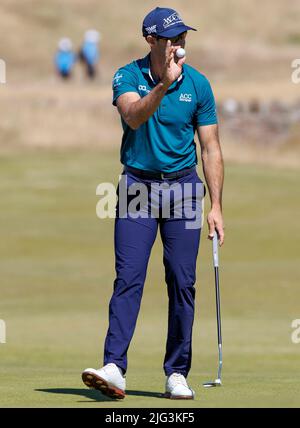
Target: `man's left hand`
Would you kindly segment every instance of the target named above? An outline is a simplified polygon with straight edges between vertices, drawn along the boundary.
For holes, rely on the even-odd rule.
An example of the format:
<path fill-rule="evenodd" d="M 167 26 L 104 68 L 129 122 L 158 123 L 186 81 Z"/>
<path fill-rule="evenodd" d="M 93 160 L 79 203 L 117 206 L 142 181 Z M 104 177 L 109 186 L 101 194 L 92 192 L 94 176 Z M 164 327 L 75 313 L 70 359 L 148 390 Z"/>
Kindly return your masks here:
<path fill-rule="evenodd" d="M 218 234 L 220 247 L 224 242 L 224 230 L 223 217 L 222 212 L 220 208 L 215 208 L 213 207 L 209 213 L 207 219 L 208 226 L 209 230 L 209 233 L 208 238 L 212 240 L 214 235 L 215 230 Z"/>

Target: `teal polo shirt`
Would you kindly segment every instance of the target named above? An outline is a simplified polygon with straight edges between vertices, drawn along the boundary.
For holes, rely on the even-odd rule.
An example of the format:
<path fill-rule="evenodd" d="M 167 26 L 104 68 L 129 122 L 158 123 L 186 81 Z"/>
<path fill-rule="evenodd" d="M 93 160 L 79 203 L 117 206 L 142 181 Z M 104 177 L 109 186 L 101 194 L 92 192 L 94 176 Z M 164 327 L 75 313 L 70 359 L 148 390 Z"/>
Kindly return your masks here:
<path fill-rule="evenodd" d="M 214 96 L 208 79 L 191 66 L 184 64 L 182 75 L 169 87 L 158 108 L 152 116 L 136 130 L 131 129 L 122 118 L 123 135 L 121 149 L 121 163 L 127 166 L 149 171 L 168 173 L 191 167 L 197 164 L 196 144 L 194 138 L 197 125 L 205 126 L 217 123 L 217 117 Z M 118 97 L 127 92 L 136 92 L 142 97 L 146 96 L 157 84 L 151 76 L 150 65 L 150 54 L 145 57 L 135 61 L 119 69 L 115 74 L 113 80 L 113 105 L 115 105 Z"/>

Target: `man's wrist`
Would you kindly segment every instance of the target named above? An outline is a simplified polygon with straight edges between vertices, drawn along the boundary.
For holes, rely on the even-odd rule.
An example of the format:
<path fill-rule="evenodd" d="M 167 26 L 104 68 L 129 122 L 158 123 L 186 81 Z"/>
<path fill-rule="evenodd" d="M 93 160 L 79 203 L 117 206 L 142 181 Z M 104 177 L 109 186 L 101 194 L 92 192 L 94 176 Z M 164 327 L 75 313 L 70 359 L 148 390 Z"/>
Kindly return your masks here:
<path fill-rule="evenodd" d="M 212 203 L 211 204 L 211 209 L 214 209 L 222 211 L 222 204 L 219 202 L 214 202 Z"/>
<path fill-rule="evenodd" d="M 162 80 L 161 80 L 158 85 L 166 92 L 169 88 L 171 84 L 166 82 Z"/>

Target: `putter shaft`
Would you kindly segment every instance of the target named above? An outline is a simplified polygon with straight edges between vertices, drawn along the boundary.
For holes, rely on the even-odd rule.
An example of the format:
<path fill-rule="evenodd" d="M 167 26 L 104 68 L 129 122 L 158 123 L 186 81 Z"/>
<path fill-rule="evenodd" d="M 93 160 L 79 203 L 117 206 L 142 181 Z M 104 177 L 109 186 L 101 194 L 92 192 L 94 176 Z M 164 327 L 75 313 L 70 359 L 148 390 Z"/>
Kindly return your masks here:
<path fill-rule="evenodd" d="M 220 300 L 219 276 L 219 270 L 218 247 L 218 236 L 216 231 L 213 238 L 213 257 L 215 277 L 215 281 L 216 303 L 217 325 L 218 341 L 218 357 L 219 362 L 218 367 L 218 375 L 217 379 L 213 382 L 207 382 L 203 384 L 206 387 L 210 387 L 221 386 L 221 382 L 222 362 L 223 364 L 222 357 L 222 340 L 221 323 Z"/>

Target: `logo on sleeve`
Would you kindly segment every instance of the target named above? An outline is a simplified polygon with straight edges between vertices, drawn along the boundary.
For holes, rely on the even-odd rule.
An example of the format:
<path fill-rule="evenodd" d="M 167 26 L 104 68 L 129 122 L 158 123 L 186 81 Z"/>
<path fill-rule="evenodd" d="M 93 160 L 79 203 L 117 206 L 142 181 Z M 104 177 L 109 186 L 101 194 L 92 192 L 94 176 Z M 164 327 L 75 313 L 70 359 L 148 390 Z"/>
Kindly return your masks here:
<path fill-rule="evenodd" d="M 192 94 L 182 93 L 181 94 L 179 98 L 179 101 L 186 102 L 191 102 L 192 100 Z"/>
<path fill-rule="evenodd" d="M 122 83 L 119 83 L 119 80 L 123 78 L 123 75 L 118 73 L 119 72 L 117 72 L 113 79 L 113 86 L 114 88 L 120 85 Z"/>
<path fill-rule="evenodd" d="M 145 85 L 139 85 L 138 88 L 139 90 L 144 92 L 148 93 L 151 91 L 147 89 Z"/>

